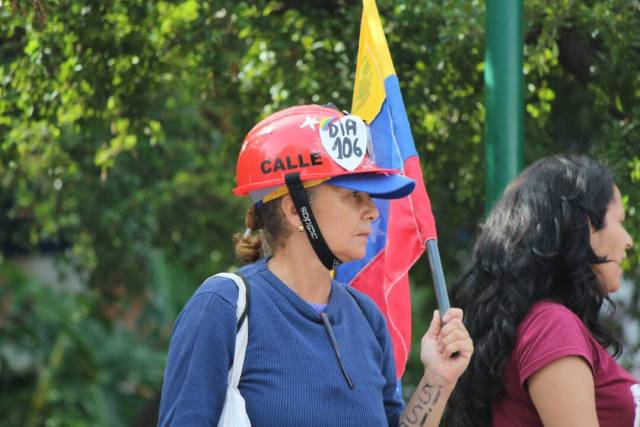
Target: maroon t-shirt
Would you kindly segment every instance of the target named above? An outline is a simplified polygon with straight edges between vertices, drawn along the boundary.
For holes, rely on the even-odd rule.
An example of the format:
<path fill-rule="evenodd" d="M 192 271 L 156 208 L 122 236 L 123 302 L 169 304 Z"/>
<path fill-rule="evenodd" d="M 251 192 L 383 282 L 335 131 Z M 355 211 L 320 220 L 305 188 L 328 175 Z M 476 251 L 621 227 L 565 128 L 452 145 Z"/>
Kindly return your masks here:
<path fill-rule="evenodd" d="M 585 359 L 593 371 L 597 415 L 600 427 L 640 427 L 640 386 L 637 380 L 622 368 L 608 352 L 594 339 L 584 324 L 576 315 L 563 305 L 548 301 L 543 301 L 534 305 L 518 327 L 514 350 L 505 367 L 503 379 L 506 393 L 504 399 L 496 402 L 492 405 L 493 427 L 534 426 L 543 426 L 526 388 L 526 380 L 535 372 L 553 361 L 566 356 L 579 356 Z"/>

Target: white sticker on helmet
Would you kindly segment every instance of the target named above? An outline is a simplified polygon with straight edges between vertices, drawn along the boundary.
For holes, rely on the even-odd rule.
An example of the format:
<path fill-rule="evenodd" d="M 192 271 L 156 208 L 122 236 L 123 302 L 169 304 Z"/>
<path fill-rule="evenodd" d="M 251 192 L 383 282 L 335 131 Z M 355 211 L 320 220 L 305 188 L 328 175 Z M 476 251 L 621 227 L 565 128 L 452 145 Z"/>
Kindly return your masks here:
<path fill-rule="evenodd" d="M 323 146 L 334 162 L 349 171 L 355 170 L 363 161 L 366 153 L 369 135 L 367 126 L 361 118 L 353 115 L 348 115 L 339 119 L 335 118 L 328 118 L 321 121 L 320 128 L 320 135 Z"/>

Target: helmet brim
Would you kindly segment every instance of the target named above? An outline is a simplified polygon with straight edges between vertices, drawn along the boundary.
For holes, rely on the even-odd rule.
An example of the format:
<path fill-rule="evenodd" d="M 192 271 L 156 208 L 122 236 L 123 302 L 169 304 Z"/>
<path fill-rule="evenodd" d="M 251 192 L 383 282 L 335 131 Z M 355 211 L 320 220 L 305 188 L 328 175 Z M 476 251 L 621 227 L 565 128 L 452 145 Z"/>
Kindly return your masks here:
<path fill-rule="evenodd" d="M 416 183 L 413 179 L 397 174 L 371 173 L 359 173 L 355 174 L 351 174 L 334 177 L 324 183 L 344 188 L 369 194 L 372 198 L 389 199 L 396 199 L 406 197 L 414 190 Z"/>

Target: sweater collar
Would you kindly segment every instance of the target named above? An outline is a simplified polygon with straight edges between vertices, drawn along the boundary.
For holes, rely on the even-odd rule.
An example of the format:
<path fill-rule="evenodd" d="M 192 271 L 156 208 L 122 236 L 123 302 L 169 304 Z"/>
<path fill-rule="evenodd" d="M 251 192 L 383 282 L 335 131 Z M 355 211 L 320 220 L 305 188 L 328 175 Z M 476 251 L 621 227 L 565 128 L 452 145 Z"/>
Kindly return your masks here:
<path fill-rule="evenodd" d="M 293 290 L 268 269 L 267 263 L 269 258 L 262 258 L 255 264 L 259 273 L 274 289 L 280 293 L 290 302 L 293 307 L 304 316 L 318 323 L 322 323 L 320 316 L 308 302 L 303 299 Z M 344 288 L 343 284 L 331 279 L 331 291 L 325 312 L 333 323 L 338 319 L 339 313 L 339 307 L 347 291 Z"/>

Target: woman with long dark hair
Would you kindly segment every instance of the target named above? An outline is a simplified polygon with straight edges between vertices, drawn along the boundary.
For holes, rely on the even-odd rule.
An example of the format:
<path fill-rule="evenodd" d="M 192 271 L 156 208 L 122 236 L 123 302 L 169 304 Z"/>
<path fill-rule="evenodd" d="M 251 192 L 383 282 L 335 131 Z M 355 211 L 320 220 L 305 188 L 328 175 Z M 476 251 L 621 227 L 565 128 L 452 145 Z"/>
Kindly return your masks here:
<path fill-rule="evenodd" d="M 607 167 L 587 157 L 576 155 L 555 155 L 541 160 L 530 166 L 510 184 L 482 226 L 472 251 L 470 261 L 454 287 L 453 303 L 465 311 L 465 324 L 475 344 L 475 354 L 449 402 L 447 426 L 596 426 L 627 427 L 638 426 L 640 393 L 638 381 L 620 367 L 609 352 L 618 357 L 622 347 L 600 317 L 603 307 L 613 306 L 608 294 L 619 289 L 622 273 L 620 264 L 633 242 L 623 225 L 625 215 L 620 193 Z"/>

